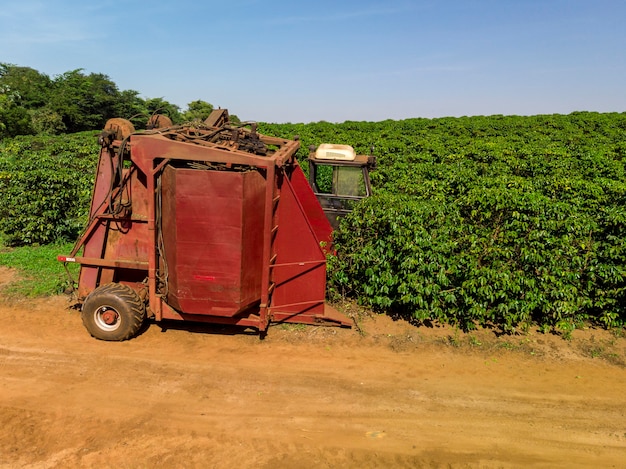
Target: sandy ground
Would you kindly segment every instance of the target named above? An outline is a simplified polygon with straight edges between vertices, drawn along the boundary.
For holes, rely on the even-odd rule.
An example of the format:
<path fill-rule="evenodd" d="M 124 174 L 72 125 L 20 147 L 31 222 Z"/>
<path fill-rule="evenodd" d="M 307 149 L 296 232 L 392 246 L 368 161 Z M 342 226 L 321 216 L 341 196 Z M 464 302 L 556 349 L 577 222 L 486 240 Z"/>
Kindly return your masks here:
<path fill-rule="evenodd" d="M 121 343 L 106 343 L 91 338 L 64 296 L 30 301 L 0 299 L 0 468 L 155 468 L 336 468 L 380 468 L 626 467 L 626 339 L 602 330 L 576 331 L 572 340 L 540 334 L 496 337 L 492 330 L 463 335 L 451 328 L 419 328 L 385 317 L 362 317 L 357 330 L 273 325 L 264 341 L 251 331 L 201 326 L 181 328 L 179 324 L 153 325 L 135 339 Z M 0 271 L 0 283 L 10 281 L 10 271 Z"/>

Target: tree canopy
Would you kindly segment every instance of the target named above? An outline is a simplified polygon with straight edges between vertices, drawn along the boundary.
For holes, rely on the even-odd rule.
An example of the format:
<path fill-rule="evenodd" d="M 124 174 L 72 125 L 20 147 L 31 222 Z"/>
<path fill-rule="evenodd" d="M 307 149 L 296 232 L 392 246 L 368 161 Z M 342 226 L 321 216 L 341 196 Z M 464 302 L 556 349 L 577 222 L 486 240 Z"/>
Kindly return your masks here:
<path fill-rule="evenodd" d="M 185 111 L 161 97 L 143 99 L 136 90 L 120 90 L 115 82 L 103 73 L 87 73 L 82 69 L 76 69 L 51 77 L 32 68 L 5 63 L 0 63 L 0 139 L 22 135 L 26 135 L 71 133 L 102 128 L 108 119 L 114 117 L 121 117 L 132 120 L 139 129 L 152 113 L 166 114 L 175 124 L 197 120 L 204 120 L 213 109 L 213 105 L 200 99 L 191 102 Z"/>

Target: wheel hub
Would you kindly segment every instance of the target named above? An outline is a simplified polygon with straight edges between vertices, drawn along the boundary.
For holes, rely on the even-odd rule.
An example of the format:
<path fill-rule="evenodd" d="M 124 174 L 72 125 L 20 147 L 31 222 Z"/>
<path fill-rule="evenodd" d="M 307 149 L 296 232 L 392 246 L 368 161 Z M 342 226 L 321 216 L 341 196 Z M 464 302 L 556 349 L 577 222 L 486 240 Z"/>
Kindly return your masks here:
<path fill-rule="evenodd" d="M 105 324 L 110 325 L 111 325 L 115 324 L 118 318 L 118 314 L 113 310 L 108 310 L 104 311 L 101 315 L 102 320 Z"/>

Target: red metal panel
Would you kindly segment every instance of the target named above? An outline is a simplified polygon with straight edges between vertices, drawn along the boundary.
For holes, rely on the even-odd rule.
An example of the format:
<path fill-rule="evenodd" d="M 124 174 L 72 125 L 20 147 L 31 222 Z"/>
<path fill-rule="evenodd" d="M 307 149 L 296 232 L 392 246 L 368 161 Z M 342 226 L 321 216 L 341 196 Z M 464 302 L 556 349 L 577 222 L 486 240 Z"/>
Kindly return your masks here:
<path fill-rule="evenodd" d="M 180 311 L 191 314 L 222 316 L 233 316 L 260 300 L 262 253 L 264 178 L 256 171 L 243 172 L 179 169 L 169 166 L 163 171 L 162 181 L 163 195 L 162 226 L 168 273 L 168 303 Z"/>
<path fill-rule="evenodd" d="M 241 315 L 231 317 L 202 315 L 193 315 L 177 311 L 159 298 L 160 307 L 162 310 L 162 319 L 167 319 L 185 321 L 189 321 L 218 324 L 260 328 L 260 323 L 259 318 L 257 314 L 247 312 Z"/>
<path fill-rule="evenodd" d="M 83 256 L 90 258 L 103 258 L 103 247 L 106 234 L 106 229 L 107 223 L 104 221 L 99 221 L 91 236 L 86 240 L 83 250 Z M 79 298 L 85 298 L 97 285 L 100 269 L 101 268 L 89 266 L 82 266 L 79 273 L 78 292 Z"/>
<path fill-rule="evenodd" d="M 272 279 L 276 286 L 272 297 L 271 308 L 274 311 L 303 316 L 320 314 L 324 314 L 325 284 L 326 276 L 325 255 L 321 248 L 315 232 L 289 180 L 286 177 L 283 181 L 278 209 L 278 230 L 276 235 L 275 246 L 277 257 Z"/>
<path fill-rule="evenodd" d="M 94 259 L 104 259 L 123 262 L 128 261 L 134 265 L 147 262 L 152 243 L 147 231 L 147 219 L 148 201 L 145 175 L 139 173 L 134 166 L 132 170 L 125 169 L 123 175 L 124 189 L 116 173 L 119 156 L 109 148 L 103 148 L 100 153 L 97 173 L 93 191 L 90 215 L 92 222 L 89 229 L 83 238 L 82 258 Z M 143 280 L 145 273 L 137 272 L 126 272 L 119 270 L 103 269 L 104 264 L 88 263 L 80 268 L 78 294 L 81 299 L 87 296 L 96 286 L 113 281 L 121 282 Z M 131 193 L 133 198 L 132 213 L 124 217 L 108 213 L 112 200 L 121 197 L 130 205 Z M 81 258 L 75 255 L 80 251 L 79 246 L 73 250 L 73 257 Z M 112 181 L 116 181 L 117 187 L 112 188 Z"/>
<path fill-rule="evenodd" d="M 332 228 L 326 216 L 307 180 L 300 166 L 296 163 L 290 178 L 292 188 L 305 213 L 318 241 L 324 243 L 323 247 L 326 252 L 330 251 L 332 240 Z"/>
<path fill-rule="evenodd" d="M 97 214 L 103 212 L 106 206 L 107 196 L 109 198 L 118 159 L 110 148 L 103 148 L 100 151 L 98 166 L 95 179 L 90 210 L 90 218 L 92 218 Z M 100 223 L 91 235 L 85 244 L 83 250 L 83 255 L 87 257 L 102 258 L 104 251 L 104 244 L 106 237 L 106 223 Z M 79 276 L 79 286 L 78 291 L 79 297 L 84 297 L 97 286 L 100 269 L 96 267 L 86 266 L 81 268 Z"/>
<path fill-rule="evenodd" d="M 148 258 L 148 251 L 151 244 L 148 235 L 147 224 L 144 222 L 135 222 L 131 220 L 124 221 L 109 221 L 109 226 L 104 259 L 110 259 L 128 261 L 147 262 Z"/>

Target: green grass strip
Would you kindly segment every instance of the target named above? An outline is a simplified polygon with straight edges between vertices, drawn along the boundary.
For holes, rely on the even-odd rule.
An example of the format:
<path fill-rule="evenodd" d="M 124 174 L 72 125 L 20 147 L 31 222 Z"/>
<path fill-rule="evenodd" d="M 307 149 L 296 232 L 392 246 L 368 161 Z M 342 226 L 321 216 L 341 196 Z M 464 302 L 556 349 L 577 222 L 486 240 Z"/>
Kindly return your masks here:
<path fill-rule="evenodd" d="M 18 279 L 2 288 L 2 293 L 10 297 L 16 296 L 35 297 L 48 296 L 62 293 L 70 284 L 63 264 L 57 260 L 57 255 L 70 253 L 73 243 L 56 243 L 47 245 L 10 248 L 3 245 L 0 237 L 0 266 L 5 266 L 17 270 L 18 274 Z M 79 265 L 70 263 L 69 267 L 73 277 L 77 278 Z"/>

